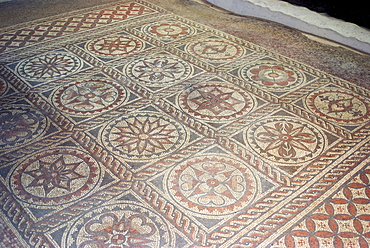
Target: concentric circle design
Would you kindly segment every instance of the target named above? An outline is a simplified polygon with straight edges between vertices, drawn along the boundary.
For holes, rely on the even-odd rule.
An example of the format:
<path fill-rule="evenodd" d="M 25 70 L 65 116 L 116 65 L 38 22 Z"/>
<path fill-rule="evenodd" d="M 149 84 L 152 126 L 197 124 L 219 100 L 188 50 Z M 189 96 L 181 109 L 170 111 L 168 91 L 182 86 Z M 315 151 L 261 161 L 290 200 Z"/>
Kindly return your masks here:
<path fill-rule="evenodd" d="M 161 87 L 174 84 L 184 80 L 191 75 L 192 71 L 192 67 L 185 61 L 173 56 L 162 56 L 150 57 L 136 60 L 128 64 L 125 69 L 126 73 L 131 79 L 140 81 L 149 87 Z"/>
<path fill-rule="evenodd" d="M 192 43 L 189 44 L 186 48 L 187 51 L 194 56 L 200 59 L 209 61 L 214 62 L 223 62 L 233 60 L 238 58 L 242 56 L 245 52 L 243 47 L 231 42 L 225 40 L 219 39 L 206 39 L 208 40 L 203 40 Z"/>
<path fill-rule="evenodd" d="M 246 206 L 253 200 L 257 192 L 257 182 L 253 174 L 246 166 L 235 160 L 230 158 L 215 155 L 215 156 L 198 157 L 190 159 L 174 167 L 166 180 L 169 193 L 177 203 L 187 209 L 201 214 L 212 215 L 225 215 L 234 213 Z"/>
<path fill-rule="evenodd" d="M 241 77 L 256 84 L 257 86 L 272 92 L 286 92 L 299 86 L 303 84 L 306 80 L 304 74 L 295 68 L 291 67 L 292 66 L 278 64 L 275 62 L 267 61 L 263 61 L 258 63 L 251 67 L 247 66 L 241 69 L 240 72 Z"/>
<path fill-rule="evenodd" d="M 106 57 L 111 57 L 122 56 L 126 55 L 142 50 L 145 44 L 140 40 L 134 37 L 128 36 L 118 35 L 112 36 L 104 37 L 90 41 L 86 45 L 87 50 L 99 56 Z"/>
<path fill-rule="evenodd" d="M 58 205 L 67 203 L 78 199 L 85 196 L 95 187 L 99 180 L 100 174 L 100 168 L 96 160 L 86 153 L 75 149 L 53 149 L 49 151 L 42 152 L 22 162 L 13 172 L 10 179 L 10 185 L 15 195 L 21 200 L 31 204 L 42 205 Z"/>
<path fill-rule="evenodd" d="M 15 106 L 6 107 L 4 106 L 0 111 L 0 148 L 10 148 L 22 145 L 32 141 L 34 141 L 45 133 L 49 125 L 49 123 L 44 115 L 39 111 L 28 106 L 24 105 L 13 105 Z"/>
<path fill-rule="evenodd" d="M 326 147 L 327 141 L 326 143 L 325 135 L 318 129 L 309 123 L 293 117 L 270 117 L 254 123 L 246 132 L 246 142 L 261 156 L 274 162 L 286 164 L 296 164 L 310 161 L 321 154 Z"/>
<path fill-rule="evenodd" d="M 164 115 L 153 112 L 147 112 L 142 114 L 128 115 L 123 116 L 107 124 L 103 131 L 103 143 L 107 149 L 120 156 L 133 160 L 141 160 L 159 158 L 171 153 L 182 146 L 186 140 L 186 132 L 183 126 Z"/>
<path fill-rule="evenodd" d="M 87 247 L 112 247 L 116 248 L 139 247 L 159 247 L 173 247 L 173 241 L 174 237 L 172 232 L 160 217 L 148 209 L 130 202 L 130 203 L 122 202 L 102 207 L 89 211 L 78 219 L 68 231 L 63 239 L 63 247 Z"/>
<path fill-rule="evenodd" d="M 65 52 L 50 52 L 50 53 L 39 55 L 25 60 L 20 63 L 16 68 L 16 70 L 21 77 L 27 80 L 34 81 L 43 81 L 54 80 L 59 79 L 63 77 L 68 76 L 76 72 L 83 66 L 83 62 L 77 57 L 69 53 Z"/>
<path fill-rule="evenodd" d="M 143 27 L 142 31 L 157 39 L 164 40 L 172 40 L 186 37 L 191 36 L 196 32 L 194 28 L 186 24 L 178 22 L 170 21 L 159 21 L 161 22 L 157 22 L 151 23 Z"/>
<path fill-rule="evenodd" d="M 183 110 L 194 117 L 199 118 L 203 120 L 207 119 L 216 121 L 233 120 L 237 117 L 250 112 L 254 106 L 254 101 L 251 95 L 244 91 L 236 87 L 209 82 L 206 84 L 200 84 L 185 91 L 180 94 L 180 105 Z"/>
<path fill-rule="evenodd" d="M 53 96 L 53 101 L 56 107 L 64 111 L 78 115 L 82 115 L 99 113 L 107 111 L 124 102 L 128 98 L 128 93 L 124 87 L 117 83 L 110 81 L 99 79 L 92 79 L 83 81 L 71 83 L 58 89 Z"/>
<path fill-rule="evenodd" d="M 347 125 L 358 125 L 365 122 L 369 120 L 370 116 L 370 101 L 354 93 L 344 90 L 332 87 L 328 87 L 313 92 L 307 96 L 306 100 L 306 104 L 309 110 L 314 113 L 317 114 L 326 119 Z"/>

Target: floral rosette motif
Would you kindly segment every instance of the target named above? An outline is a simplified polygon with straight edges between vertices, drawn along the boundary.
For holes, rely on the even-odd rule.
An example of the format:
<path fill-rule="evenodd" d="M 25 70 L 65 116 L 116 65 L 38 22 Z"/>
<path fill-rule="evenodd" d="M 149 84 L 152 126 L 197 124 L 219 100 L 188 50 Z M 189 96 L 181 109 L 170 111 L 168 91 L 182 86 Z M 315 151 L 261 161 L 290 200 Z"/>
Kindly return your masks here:
<path fill-rule="evenodd" d="M 127 99 L 128 93 L 126 89 L 119 84 L 112 81 L 105 80 L 98 78 L 94 79 L 91 79 L 79 82 L 73 82 L 58 89 L 54 95 L 53 101 L 57 108 L 70 113 L 77 115 L 85 116 L 87 114 L 95 114 L 108 111 L 118 105 L 123 103 Z"/>
<path fill-rule="evenodd" d="M 171 21 L 160 21 L 162 22 L 157 22 L 147 25 L 143 28 L 144 32 L 158 39 L 165 41 L 170 41 L 181 38 L 187 37 L 192 35 L 195 33 L 195 29 L 192 27 L 184 23 Z"/>
<path fill-rule="evenodd" d="M 274 92 L 286 92 L 290 90 L 300 86 L 305 82 L 305 75 L 301 72 L 296 69 L 291 67 L 287 65 L 281 65 L 274 62 L 268 61 L 263 61 L 252 67 L 245 67 L 240 70 L 239 74 L 245 79 L 253 82 L 259 86 L 267 90 Z"/>
<path fill-rule="evenodd" d="M 60 51 L 62 52 L 52 52 L 32 57 L 23 61 L 17 65 L 16 70 L 21 77 L 31 81 L 46 81 L 59 79 L 70 75 L 76 72 L 82 68 L 83 62 L 77 57 L 69 53 Z"/>
<path fill-rule="evenodd" d="M 147 113 L 124 116 L 107 124 L 102 133 L 103 143 L 107 148 L 117 155 L 125 157 L 126 159 L 139 160 L 158 158 L 166 155 L 181 147 L 186 142 L 186 132 L 183 126 L 167 117 L 161 114 L 149 112 Z"/>
<path fill-rule="evenodd" d="M 20 200 L 33 204 L 40 205 L 58 205 L 67 203 L 81 198 L 89 193 L 98 183 L 100 175 L 100 168 L 96 160 L 89 155 L 81 151 L 69 149 L 52 149 L 52 150 L 40 153 L 20 163 L 13 172 L 10 179 L 10 184 L 13 191 Z"/>
<path fill-rule="evenodd" d="M 191 74 L 193 70 L 191 66 L 185 61 L 176 57 L 172 56 L 165 56 L 162 55 L 158 56 L 145 58 L 133 61 L 126 66 L 125 70 L 128 76 L 132 79 L 144 83 L 145 86 L 152 87 L 162 87 L 172 85 L 188 78 Z"/>
<path fill-rule="evenodd" d="M 175 167 L 170 173 L 167 180 L 169 193 L 178 204 L 190 210 L 200 214 L 213 215 L 225 215 L 234 213 L 246 206 L 253 200 L 257 191 L 257 181 L 250 170 L 245 166 L 237 161 L 225 157 L 217 156 L 209 156 L 190 159 Z"/>
<path fill-rule="evenodd" d="M 124 203 L 109 205 L 90 211 L 78 219 L 69 230 L 67 234 L 64 238 L 64 243 L 63 247 L 98 248 L 104 247 L 111 248 L 146 247 L 144 248 L 168 248 L 173 247 L 173 236 L 171 231 L 160 217 L 143 207 L 132 203 L 128 204 Z"/>
<path fill-rule="evenodd" d="M 311 160 L 318 156 L 324 149 L 326 145 L 325 135 L 318 129 L 314 126 L 310 124 L 292 117 L 287 117 L 281 118 L 273 117 L 256 122 L 246 131 L 246 140 L 255 151 L 262 156 L 274 162 L 285 164 L 296 164 L 306 162 Z"/>

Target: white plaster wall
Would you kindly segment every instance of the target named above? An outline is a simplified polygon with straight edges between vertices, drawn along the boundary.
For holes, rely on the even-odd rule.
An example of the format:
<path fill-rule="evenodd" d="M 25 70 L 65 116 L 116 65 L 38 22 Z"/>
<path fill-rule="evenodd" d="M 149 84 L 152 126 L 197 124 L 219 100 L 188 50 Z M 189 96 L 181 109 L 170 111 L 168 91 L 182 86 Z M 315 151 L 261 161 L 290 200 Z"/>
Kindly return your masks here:
<path fill-rule="evenodd" d="M 363 52 L 370 53 L 370 31 L 355 24 L 347 22 L 318 13 L 311 11 L 305 7 L 301 7 L 277 0 L 206 0 L 215 5 L 240 15 L 251 16 L 260 18 L 280 23 L 302 31 L 308 33 L 325 38 L 350 47 Z"/>

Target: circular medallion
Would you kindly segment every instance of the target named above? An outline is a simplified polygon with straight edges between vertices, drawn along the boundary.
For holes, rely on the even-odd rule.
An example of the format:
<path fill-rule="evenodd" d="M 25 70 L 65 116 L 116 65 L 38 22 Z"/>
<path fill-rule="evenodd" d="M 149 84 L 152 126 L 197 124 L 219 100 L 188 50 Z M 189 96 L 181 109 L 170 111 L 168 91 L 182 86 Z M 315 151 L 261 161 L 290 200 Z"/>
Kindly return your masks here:
<path fill-rule="evenodd" d="M 116 35 L 114 36 L 110 36 L 97 39 L 91 41 L 86 44 L 86 48 L 91 52 L 99 56 L 107 57 L 111 57 L 122 56 L 126 55 L 142 50 L 144 46 L 144 43 L 138 39 L 133 37 L 120 35 Z"/>
<path fill-rule="evenodd" d="M 306 100 L 306 104 L 311 112 L 317 114 L 326 119 L 337 122 L 347 125 L 357 125 L 364 122 L 368 121 L 370 116 L 369 112 L 370 108 L 370 104 L 369 100 L 365 99 L 354 93 L 343 90 L 336 88 L 332 88 L 328 87 L 328 88 L 321 89 L 313 92 L 307 96 Z"/>
<path fill-rule="evenodd" d="M 100 168 L 97 162 L 90 155 L 75 149 L 52 149 L 49 151 L 42 152 L 22 162 L 13 172 L 10 179 L 10 183 L 13 193 L 21 200 L 31 204 L 42 205 L 56 205 L 68 203 L 76 200 L 86 195 L 95 187 L 99 180 L 100 174 Z"/>
<path fill-rule="evenodd" d="M 253 98 L 246 92 L 238 88 L 232 86 L 226 85 L 208 83 L 206 84 L 201 84 L 186 90 L 180 94 L 180 105 L 183 110 L 189 114 L 197 118 L 219 121 L 230 120 L 235 120 L 235 118 L 251 111 L 254 106 Z"/>
<path fill-rule="evenodd" d="M 195 29 L 192 27 L 186 24 L 177 22 L 169 21 L 162 21 L 160 22 L 151 23 L 148 25 L 144 26 L 142 30 L 147 34 L 148 34 L 158 39 L 165 40 L 173 40 L 175 39 L 187 37 L 192 35 L 195 33 Z"/>
<path fill-rule="evenodd" d="M 106 148 L 116 154 L 124 157 L 128 159 L 137 160 L 151 159 L 165 156 L 176 150 L 182 146 L 186 140 L 186 132 L 183 126 L 164 115 L 152 112 L 148 112 L 141 114 L 123 116 L 107 124 L 103 131 L 102 139 Z"/>
<path fill-rule="evenodd" d="M 0 78 L 0 96 L 5 95 L 8 89 L 8 85 L 6 81 L 4 79 Z"/>
<path fill-rule="evenodd" d="M 222 62 L 236 59 L 242 56 L 246 51 L 240 46 L 234 43 L 227 41 L 219 39 L 209 39 L 207 40 L 200 41 L 193 43 L 189 44 L 186 49 L 189 53 L 200 59 L 215 62 Z"/>
<path fill-rule="evenodd" d="M 290 90 L 299 86 L 305 82 L 305 77 L 303 73 L 290 66 L 277 64 L 274 62 L 267 61 L 263 61 L 252 67 L 245 67 L 240 70 L 241 77 L 247 80 L 250 80 L 256 84 L 260 87 L 273 92 L 285 92 Z"/>
<path fill-rule="evenodd" d="M 109 110 L 119 105 L 127 99 L 128 94 L 125 88 L 116 82 L 99 79 L 91 79 L 83 81 L 71 83 L 57 90 L 53 97 L 53 101 L 56 107 L 64 111 L 84 116 L 87 114 L 101 113 Z"/>
<path fill-rule="evenodd" d="M 82 67 L 83 63 L 79 58 L 69 53 L 65 52 L 51 52 L 49 53 L 40 55 L 27 59 L 23 61 L 18 65 L 16 69 L 19 75 L 24 78 L 28 80 L 35 81 L 43 81 L 54 80 L 59 79 L 63 77 L 68 76 L 76 72 Z"/>
<path fill-rule="evenodd" d="M 144 84 L 149 87 L 161 87 L 174 84 L 187 78 L 192 72 L 192 67 L 186 62 L 180 59 L 175 57 L 165 56 L 157 56 L 155 57 L 150 57 L 136 60 L 128 64 L 125 69 L 126 73 L 131 79 L 138 80 Z"/>
<path fill-rule="evenodd" d="M 19 105 L 13 105 L 15 106 L 7 107 L 3 106 L 0 112 L 0 148 L 10 148 L 22 145 L 29 142 L 34 141 L 45 133 L 49 124 L 46 118 L 42 113 L 35 109 L 30 108 L 29 106 Z"/>
<path fill-rule="evenodd" d="M 310 161 L 322 153 L 326 145 L 325 135 L 314 126 L 302 120 L 291 117 L 269 117 L 253 124 L 247 131 L 246 136 L 246 140 L 253 150 L 263 157 L 275 162 L 290 164 L 300 163 Z"/>
<path fill-rule="evenodd" d="M 131 202 L 127 204 L 123 202 L 98 208 L 88 212 L 76 221 L 63 238 L 63 247 L 79 247 L 83 248 L 92 247 L 122 248 L 135 247 L 150 247 L 152 248 L 173 247 L 173 236 L 172 232 L 165 223 L 162 218 L 145 208 Z"/>
<path fill-rule="evenodd" d="M 249 204 L 255 197 L 257 190 L 257 182 L 251 171 L 244 165 L 235 160 L 226 157 L 216 156 L 208 156 L 189 159 L 183 163 L 178 165 L 172 169 L 168 176 L 167 182 L 168 192 L 177 203 L 187 209 L 201 214 L 212 215 L 225 215 L 237 212 Z"/>

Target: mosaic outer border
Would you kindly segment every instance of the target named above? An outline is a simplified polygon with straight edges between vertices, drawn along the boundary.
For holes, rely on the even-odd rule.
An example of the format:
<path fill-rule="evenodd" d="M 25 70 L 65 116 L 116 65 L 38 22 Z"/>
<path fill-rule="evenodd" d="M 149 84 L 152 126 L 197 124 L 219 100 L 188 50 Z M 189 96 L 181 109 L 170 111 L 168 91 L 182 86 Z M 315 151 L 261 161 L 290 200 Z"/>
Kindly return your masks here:
<path fill-rule="evenodd" d="M 2 177 L 0 184 L 2 209 L 27 242 L 34 247 L 52 246 L 56 243 L 51 237 L 51 233 L 83 213 L 115 198 L 119 192 L 132 192 L 139 201 L 144 201 L 173 226 L 175 230 L 188 238 L 189 246 L 199 247 L 255 247 L 272 243 L 277 237 L 273 234 L 293 227 L 297 219 L 304 219 L 304 215 L 294 216 L 298 213 L 306 213 L 316 208 L 320 199 L 327 197 L 327 189 L 337 187 L 336 180 L 347 174 L 346 179 L 350 177 L 367 164 L 365 159 L 369 154 L 369 124 L 365 122 L 354 129 L 350 129 L 324 119 L 310 112 L 298 103 L 303 96 L 318 87 L 330 85 L 336 85 L 352 91 L 365 98 L 370 98 L 370 92 L 338 78 L 333 77 L 311 67 L 232 36 L 167 12 L 143 1 L 131 1 L 153 12 L 135 17 L 136 24 L 129 23 L 124 20 L 107 19 L 105 24 L 90 26 L 98 33 L 87 37 L 79 37 L 77 42 L 83 42 L 103 34 L 114 29 L 117 24 L 125 24 L 124 31 L 152 45 L 145 50 L 129 55 L 122 61 L 114 60 L 105 62 L 73 44 L 67 44 L 74 38 L 70 35 L 63 43 L 57 32 L 53 38 L 38 34 L 33 35 L 18 33 L 18 37 L 27 37 L 29 42 L 20 41 L 20 45 L 12 47 L 10 43 L 1 58 L 7 57 L 0 67 L 1 76 L 20 94 L 11 94 L 0 100 L 14 102 L 24 99 L 48 117 L 57 130 L 48 136 L 43 137 L 40 142 L 1 154 L 0 160 L 11 165 L 20 159 L 55 143 L 71 142 L 88 152 L 94 159 L 100 163 L 109 175 L 114 175 L 113 183 L 97 191 L 88 198 L 81 200 L 42 218 L 36 220 L 29 213 L 28 206 L 21 203 L 11 195 Z M 196 153 L 215 145 L 220 147 L 224 151 L 249 164 L 254 170 L 278 184 L 277 188 L 246 209 L 225 222 L 222 226 L 211 232 L 207 232 L 190 216 L 172 203 L 155 188 L 146 182 L 147 179 L 165 171 Z M 339 137 L 337 143 L 313 162 L 302 167 L 294 174 L 289 174 L 270 164 L 260 156 L 250 151 L 241 143 L 229 137 L 237 134 L 239 125 L 249 126 L 255 119 L 260 119 L 277 110 L 283 110 L 292 115 L 310 121 L 327 132 Z M 137 167 L 107 151 L 93 134 L 107 119 L 111 120 L 125 114 L 150 106 L 185 126 L 195 138 L 173 153 L 141 167 Z M 241 88 L 258 99 L 260 103 L 250 114 L 237 118 L 234 122 L 223 124 L 222 128 L 203 122 L 184 113 L 176 101 L 172 100 L 177 91 L 193 85 L 197 78 L 206 78 L 211 75 L 219 77 L 233 85 Z M 61 84 L 65 85 L 79 77 L 88 77 L 100 73 L 122 85 L 137 98 L 99 115 L 80 120 L 58 110 L 51 104 L 46 93 L 49 87 L 54 88 Z M 169 42 L 144 35 L 138 28 L 159 17 L 163 20 L 171 19 L 181 22 L 198 30 L 195 35 L 199 39 L 207 39 L 210 35 L 245 47 L 247 56 L 239 61 L 216 64 L 206 60 L 199 60 L 189 55 L 181 45 L 189 41 L 188 36 Z M 120 69 L 124 62 L 148 54 L 165 52 L 189 62 L 200 71 L 198 75 L 180 82 L 166 92 L 141 85 L 126 77 Z M 87 66 L 77 75 L 71 75 L 53 82 L 47 82 L 34 86 L 27 84 L 16 74 L 12 68 L 6 65 L 47 50 L 53 50 L 55 42 L 66 45 L 63 47 L 82 59 Z M 298 86 L 296 90 L 279 95 L 257 87 L 247 80 L 241 80 L 235 74 L 232 68 L 241 68 L 245 65 L 255 63 L 267 58 L 272 59 L 298 69 L 311 77 L 310 83 Z M 71 33 L 83 36 L 84 32 L 76 30 Z M 86 13 L 85 9 L 72 14 L 79 15 Z M 30 22 L 29 27 L 35 26 L 38 22 Z M 104 5 L 111 9 L 117 5 Z M 70 17 L 63 14 L 60 19 Z M 5 30 L 11 35 L 11 29 Z M 26 47 L 31 52 L 25 53 Z M 102 7 L 90 9 L 95 11 Z M 45 19 L 43 25 L 50 21 Z"/>

